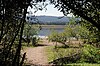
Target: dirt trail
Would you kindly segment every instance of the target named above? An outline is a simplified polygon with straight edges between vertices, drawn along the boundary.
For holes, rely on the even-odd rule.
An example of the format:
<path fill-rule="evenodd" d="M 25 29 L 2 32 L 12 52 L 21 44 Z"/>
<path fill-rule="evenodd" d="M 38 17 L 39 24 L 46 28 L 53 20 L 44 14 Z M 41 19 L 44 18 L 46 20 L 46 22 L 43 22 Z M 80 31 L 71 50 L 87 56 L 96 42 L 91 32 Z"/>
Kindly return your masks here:
<path fill-rule="evenodd" d="M 32 47 L 25 49 L 24 52 L 28 53 L 26 54 L 27 62 L 31 64 L 37 65 L 41 66 L 39 65 L 48 65 L 47 56 L 46 58 L 45 49 L 46 46 L 40 46 L 38 47 L 32 48 Z"/>
<path fill-rule="evenodd" d="M 54 42 L 49 42 L 46 40 L 41 40 L 44 42 L 40 44 L 41 45 L 34 48 L 30 47 L 28 47 L 23 51 L 26 52 L 27 63 L 33 64 L 39 66 L 53 66 L 49 64 L 48 63 L 47 57 L 45 51 L 45 47 L 49 46 L 53 46 L 56 45 L 52 43 Z M 60 45 L 60 44 L 59 43 L 59 45 Z"/>

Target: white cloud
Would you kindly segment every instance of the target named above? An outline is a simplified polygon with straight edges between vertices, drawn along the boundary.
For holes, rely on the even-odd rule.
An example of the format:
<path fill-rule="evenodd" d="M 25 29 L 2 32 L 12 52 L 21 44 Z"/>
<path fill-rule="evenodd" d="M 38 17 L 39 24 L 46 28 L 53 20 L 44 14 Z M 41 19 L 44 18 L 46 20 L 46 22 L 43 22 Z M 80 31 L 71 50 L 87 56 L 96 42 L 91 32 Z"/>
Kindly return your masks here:
<path fill-rule="evenodd" d="M 33 12 L 35 11 L 33 7 L 32 9 L 30 8 L 27 10 L 32 12 L 32 15 L 40 16 L 40 15 L 53 16 L 64 16 L 62 12 L 58 11 L 58 9 L 53 7 L 55 6 L 54 5 L 50 5 L 50 4 L 46 6 L 47 10 L 43 9 L 41 12 L 40 10 L 35 13 Z M 67 15 L 70 16 L 72 16 L 72 14 Z"/>

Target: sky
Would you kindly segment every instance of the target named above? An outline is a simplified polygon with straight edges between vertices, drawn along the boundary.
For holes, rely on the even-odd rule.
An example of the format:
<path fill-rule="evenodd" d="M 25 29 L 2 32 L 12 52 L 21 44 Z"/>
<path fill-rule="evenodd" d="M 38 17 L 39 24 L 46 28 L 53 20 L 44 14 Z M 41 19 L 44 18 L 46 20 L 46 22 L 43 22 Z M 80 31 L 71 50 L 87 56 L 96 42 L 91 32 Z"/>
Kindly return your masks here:
<path fill-rule="evenodd" d="M 64 16 L 62 12 L 58 11 L 57 8 L 54 8 L 54 5 L 47 5 L 46 9 L 47 7 L 47 10 L 39 11 L 35 14 L 37 15 L 41 15 L 54 16 Z"/>
<path fill-rule="evenodd" d="M 50 5 L 49 3 L 46 7 L 46 9 L 43 9 L 41 12 L 39 9 L 36 13 L 34 13 L 34 8 L 31 9 L 29 7 L 28 12 L 29 10 L 33 13 L 31 15 L 41 16 L 42 15 L 42 16 L 45 15 L 45 16 L 64 16 L 63 13 L 59 11 L 58 10 L 57 8 L 54 8 L 54 5 Z M 68 15 L 68 16 L 71 16 L 71 15 Z M 47 10 L 46 10 L 47 9 Z"/>

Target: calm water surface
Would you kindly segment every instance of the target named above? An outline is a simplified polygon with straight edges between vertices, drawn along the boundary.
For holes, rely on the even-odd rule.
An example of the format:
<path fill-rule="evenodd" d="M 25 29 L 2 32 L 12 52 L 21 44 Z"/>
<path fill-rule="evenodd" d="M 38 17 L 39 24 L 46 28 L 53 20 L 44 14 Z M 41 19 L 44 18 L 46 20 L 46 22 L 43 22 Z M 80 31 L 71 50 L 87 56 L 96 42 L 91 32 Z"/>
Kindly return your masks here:
<path fill-rule="evenodd" d="M 49 28 L 43 28 L 39 31 L 38 35 L 41 36 L 47 36 L 51 34 L 53 32 L 51 31 L 56 31 L 60 33 L 61 32 L 63 32 L 64 28 L 51 28 L 53 29 Z"/>

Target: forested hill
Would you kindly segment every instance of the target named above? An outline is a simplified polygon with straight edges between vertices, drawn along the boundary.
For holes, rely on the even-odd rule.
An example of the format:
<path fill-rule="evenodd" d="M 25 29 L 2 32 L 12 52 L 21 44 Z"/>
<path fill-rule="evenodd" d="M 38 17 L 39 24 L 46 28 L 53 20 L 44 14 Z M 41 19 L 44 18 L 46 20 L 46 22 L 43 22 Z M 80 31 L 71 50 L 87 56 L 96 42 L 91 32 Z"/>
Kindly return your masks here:
<path fill-rule="evenodd" d="M 72 17 L 68 17 L 62 16 L 64 17 L 52 16 L 27 16 L 27 21 L 34 24 L 34 23 L 47 24 L 65 24 L 70 21 L 68 20 Z"/>

